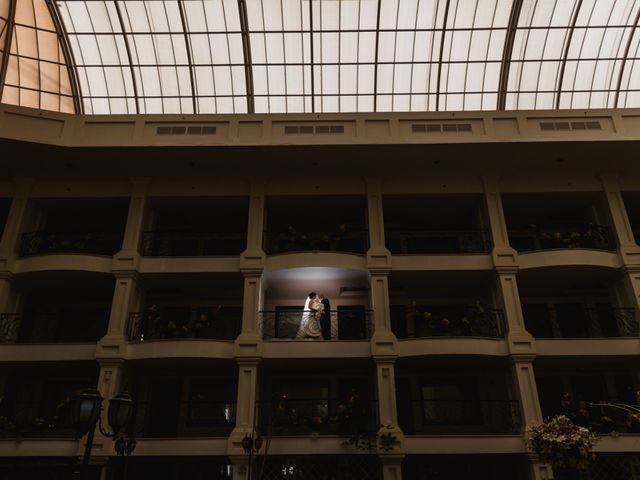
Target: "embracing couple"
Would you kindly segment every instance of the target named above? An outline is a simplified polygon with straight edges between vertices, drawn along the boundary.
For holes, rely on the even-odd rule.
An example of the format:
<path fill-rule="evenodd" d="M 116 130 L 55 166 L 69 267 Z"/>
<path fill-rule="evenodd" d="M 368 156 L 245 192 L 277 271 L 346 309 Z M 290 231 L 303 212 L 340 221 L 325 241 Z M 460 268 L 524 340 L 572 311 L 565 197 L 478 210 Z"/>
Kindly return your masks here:
<path fill-rule="evenodd" d="M 331 340 L 331 328 L 330 303 L 328 299 L 324 297 L 324 293 L 319 293 L 311 292 L 306 299 L 299 329 L 296 338 L 305 338 Z"/>

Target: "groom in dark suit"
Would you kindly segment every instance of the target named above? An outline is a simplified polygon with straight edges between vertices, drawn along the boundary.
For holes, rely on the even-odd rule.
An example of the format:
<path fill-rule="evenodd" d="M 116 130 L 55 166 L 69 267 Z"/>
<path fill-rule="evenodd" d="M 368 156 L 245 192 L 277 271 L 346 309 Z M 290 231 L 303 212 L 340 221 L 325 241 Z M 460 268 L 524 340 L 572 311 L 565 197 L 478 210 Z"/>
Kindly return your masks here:
<path fill-rule="evenodd" d="M 323 293 L 318 293 L 317 297 L 324 306 L 324 312 L 322 317 L 320 320 L 322 335 L 324 340 L 331 340 L 331 317 L 330 308 L 331 310 L 329 299 L 325 298 Z"/>

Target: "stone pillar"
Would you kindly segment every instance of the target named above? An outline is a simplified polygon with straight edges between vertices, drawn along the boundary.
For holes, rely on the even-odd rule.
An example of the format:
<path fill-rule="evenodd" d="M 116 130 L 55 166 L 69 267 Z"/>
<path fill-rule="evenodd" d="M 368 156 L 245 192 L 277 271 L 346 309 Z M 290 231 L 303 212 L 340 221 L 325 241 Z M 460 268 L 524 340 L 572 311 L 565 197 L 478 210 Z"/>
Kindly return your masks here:
<path fill-rule="evenodd" d="M 391 268 L 391 255 L 385 244 L 385 238 L 383 209 L 382 186 L 380 179 L 367 178 L 367 201 L 368 215 L 369 237 L 369 249 L 367 253 L 367 260 L 370 267 L 389 269 Z"/>
<path fill-rule="evenodd" d="M 247 454 L 243 455 L 229 455 L 229 458 L 232 464 L 232 480 L 248 480 L 248 468 L 249 458 Z"/>
<path fill-rule="evenodd" d="M 148 191 L 148 179 L 132 179 L 132 188 L 125 230 L 123 238 L 122 250 L 116 256 L 125 259 L 137 256 L 148 210 L 147 189 Z"/>
<path fill-rule="evenodd" d="M 229 455 L 240 458 L 245 455 L 241 442 L 245 435 L 255 436 L 256 412 L 256 403 L 258 395 L 258 378 L 259 358 L 237 358 L 238 366 L 238 385 L 235 428 L 231 433 L 228 440 L 227 449 Z M 234 471 L 234 479 L 237 475 Z"/>
<path fill-rule="evenodd" d="M 495 264 L 505 265 L 506 264 L 517 264 L 517 252 L 510 246 L 509 242 L 508 231 L 504 214 L 503 206 L 498 184 L 498 179 L 494 177 L 483 177 L 484 194 L 487 220 L 489 224 L 493 245 L 492 255 Z"/>
<path fill-rule="evenodd" d="M 15 313 L 14 288 L 13 283 L 14 277 L 12 273 L 8 271 L 0 271 L 0 314 L 5 313 Z"/>
<path fill-rule="evenodd" d="M 21 234 L 26 220 L 32 183 L 31 179 L 20 178 L 14 180 L 14 191 L 11 204 L 0 242 L 0 271 L 10 270 L 14 261 L 17 256 L 19 247 Z"/>
<path fill-rule="evenodd" d="M 626 211 L 618 177 L 613 175 L 601 175 L 601 179 L 604 195 L 606 205 L 612 225 L 613 233 L 618 243 L 619 249 L 624 263 L 640 264 L 640 248 L 636 243 L 632 228 Z"/>
<path fill-rule="evenodd" d="M 382 480 L 402 480 L 402 472 L 401 465 L 405 455 L 397 454 L 381 454 L 380 458 L 382 465 Z"/>

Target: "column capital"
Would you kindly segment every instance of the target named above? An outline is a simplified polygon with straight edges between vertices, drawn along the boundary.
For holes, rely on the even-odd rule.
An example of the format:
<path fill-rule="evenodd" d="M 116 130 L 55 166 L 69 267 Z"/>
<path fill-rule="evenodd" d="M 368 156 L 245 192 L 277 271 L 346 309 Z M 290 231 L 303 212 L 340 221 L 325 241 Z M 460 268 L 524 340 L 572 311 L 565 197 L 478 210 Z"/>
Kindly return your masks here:
<path fill-rule="evenodd" d="M 239 267 L 244 277 L 256 277 L 261 276 L 265 267 L 266 253 L 262 250 L 246 250 L 241 253 L 239 263 L 240 263 Z"/>

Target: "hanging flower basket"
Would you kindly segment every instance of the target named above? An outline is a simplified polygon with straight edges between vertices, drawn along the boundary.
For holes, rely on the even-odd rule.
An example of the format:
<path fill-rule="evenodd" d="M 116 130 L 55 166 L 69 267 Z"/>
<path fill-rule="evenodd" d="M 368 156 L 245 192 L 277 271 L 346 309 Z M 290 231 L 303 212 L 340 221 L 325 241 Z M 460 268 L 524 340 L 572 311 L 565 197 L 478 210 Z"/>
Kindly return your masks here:
<path fill-rule="evenodd" d="M 594 444 L 597 439 L 596 435 L 587 428 L 576 425 L 566 416 L 560 415 L 545 420 L 542 424 L 529 428 L 528 447 L 544 461 L 555 467 L 583 470 L 588 468 L 589 462 L 593 455 L 592 451 Z"/>

